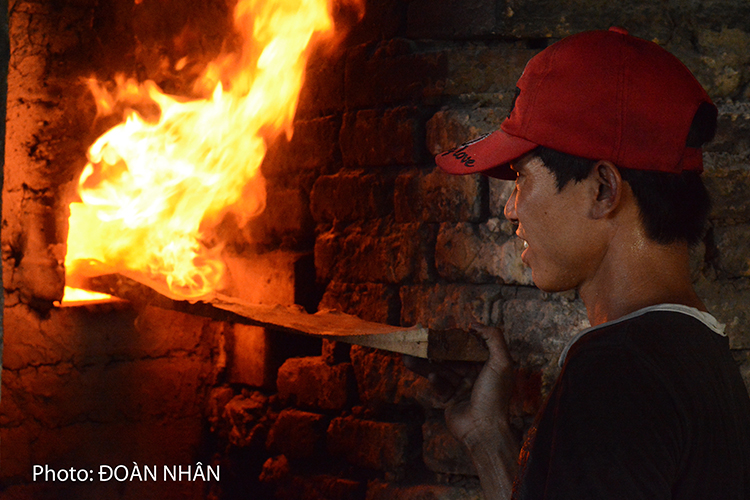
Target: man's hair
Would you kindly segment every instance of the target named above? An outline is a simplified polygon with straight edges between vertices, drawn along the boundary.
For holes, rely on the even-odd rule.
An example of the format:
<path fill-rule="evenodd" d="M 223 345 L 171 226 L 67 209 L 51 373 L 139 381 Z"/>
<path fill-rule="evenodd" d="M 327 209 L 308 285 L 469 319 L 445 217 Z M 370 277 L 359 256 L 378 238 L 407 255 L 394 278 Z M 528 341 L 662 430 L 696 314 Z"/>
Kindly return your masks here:
<path fill-rule="evenodd" d="M 680 240 L 685 241 L 691 246 L 697 244 L 703 236 L 711 203 L 710 198 L 698 172 L 684 170 L 681 174 L 623 168 L 618 166 L 622 179 L 628 183 L 633 191 L 647 236 L 658 243 L 667 244 Z M 597 161 L 578 157 L 540 146 L 533 151 L 554 175 L 559 192 L 572 180 L 579 182 L 588 177 Z M 704 102 L 698 108 L 694 116 L 686 141 L 686 147 L 697 148 L 712 140 L 716 132 L 717 118 L 716 107 Z"/>
<path fill-rule="evenodd" d="M 711 203 L 710 198 L 699 173 L 685 170 L 681 174 L 623 168 L 618 166 L 622 179 L 628 183 L 633 191 L 647 236 L 658 243 L 667 244 L 677 241 L 685 241 L 691 246 L 697 244 L 703 236 Z M 579 182 L 588 177 L 597 161 L 578 157 L 540 146 L 533 151 L 554 175 L 559 192 L 572 180 Z M 686 141 L 686 147 L 697 148 L 712 140 L 716 132 L 717 118 L 716 108 L 707 103 L 702 103 L 695 113 Z"/>
<path fill-rule="evenodd" d="M 617 167 L 623 180 L 629 184 L 634 194 L 639 210 L 641 219 L 648 237 L 658 243 L 667 244 L 682 240 L 693 246 L 702 239 L 711 203 L 710 198 L 698 172 L 685 171 L 680 174 L 630 169 Z M 579 182 L 588 177 L 597 161 L 573 156 L 540 146 L 533 151 L 554 175 L 558 191 L 562 190 L 570 181 Z"/>
<path fill-rule="evenodd" d="M 699 242 L 703 235 L 710 206 L 710 198 L 698 172 L 685 171 L 681 174 L 639 170 L 617 167 L 623 180 L 629 184 L 634 194 L 647 236 L 658 243 L 667 244 L 680 240 L 685 241 L 692 246 Z M 557 189 L 561 190 L 571 181 L 581 182 L 591 173 L 596 161 L 570 155 L 539 146 L 534 152 L 555 177 Z"/>

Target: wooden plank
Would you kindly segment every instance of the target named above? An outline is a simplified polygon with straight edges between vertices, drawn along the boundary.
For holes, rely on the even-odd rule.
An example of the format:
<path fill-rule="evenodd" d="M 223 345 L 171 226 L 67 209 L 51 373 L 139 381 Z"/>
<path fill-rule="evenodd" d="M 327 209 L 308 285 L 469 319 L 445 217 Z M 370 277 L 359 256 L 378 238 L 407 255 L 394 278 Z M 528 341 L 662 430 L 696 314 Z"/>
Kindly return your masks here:
<path fill-rule="evenodd" d="M 89 278 L 76 285 L 83 288 L 112 295 L 140 305 L 148 305 L 211 318 L 217 320 L 262 327 L 297 334 L 308 335 L 425 358 L 443 360 L 484 361 L 487 356 L 486 348 L 477 336 L 462 330 L 432 330 L 416 325 L 412 327 L 402 327 L 367 321 L 355 316 L 335 311 L 321 311 L 314 314 L 307 313 L 298 306 L 289 307 L 278 305 L 251 304 L 236 298 L 216 293 L 191 300 L 183 300 L 167 295 L 159 284 L 145 283 L 139 277 L 109 274 Z"/>

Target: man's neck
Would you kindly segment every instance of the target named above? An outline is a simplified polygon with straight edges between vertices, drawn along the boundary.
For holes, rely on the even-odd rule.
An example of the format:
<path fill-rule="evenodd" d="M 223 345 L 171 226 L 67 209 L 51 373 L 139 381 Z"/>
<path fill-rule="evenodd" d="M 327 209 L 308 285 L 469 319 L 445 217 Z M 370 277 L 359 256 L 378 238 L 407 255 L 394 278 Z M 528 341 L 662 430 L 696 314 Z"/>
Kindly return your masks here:
<path fill-rule="evenodd" d="M 695 292 L 690 279 L 689 252 L 687 245 L 683 243 L 664 245 L 643 238 L 626 245 L 612 245 L 592 278 L 579 287 L 579 292 L 586 306 L 589 319 L 592 326 L 611 321 L 642 308 L 663 303 L 671 303 L 687 305 L 705 311 L 705 306 Z"/>

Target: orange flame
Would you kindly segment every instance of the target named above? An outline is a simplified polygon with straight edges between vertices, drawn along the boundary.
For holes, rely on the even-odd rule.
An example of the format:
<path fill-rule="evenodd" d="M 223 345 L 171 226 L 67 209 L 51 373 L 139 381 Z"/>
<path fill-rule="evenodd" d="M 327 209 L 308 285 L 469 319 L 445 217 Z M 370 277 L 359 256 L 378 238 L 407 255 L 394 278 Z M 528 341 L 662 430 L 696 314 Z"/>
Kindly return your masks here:
<path fill-rule="evenodd" d="M 164 283 L 174 295 L 194 299 L 221 288 L 226 269 L 220 258 L 221 245 L 205 242 L 206 229 L 230 209 L 240 212 L 245 221 L 263 210 L 265 203 L 265 183 L 259 169 L 266 151 L 264 136 L 284 131 L 289 135 L 304 74 L 306 47 L 315 33 L 332 29 L 327 0 L 240 0 L 234 11 L 234 22 L 244 41 L 240 51 L 224 55 L 211 62 L 194 86 L 210 98 L 190 100 L 164 94 L 152 80 L 142 84 L 119 77 L 113 94 L 96 82 L 90 83 L 100 114 L 111 113 L 117 103 L 137 103 L 142 106 L 158 107 L 158 119 L 150 120 L 133 110 L 124 121 L 101 136 L 88 150 L 88 161 L 79 180 L 80 203 L 70 204 L 69 234 L 65 264 L 69 284 L 76 276 L 128 271 Z"/>

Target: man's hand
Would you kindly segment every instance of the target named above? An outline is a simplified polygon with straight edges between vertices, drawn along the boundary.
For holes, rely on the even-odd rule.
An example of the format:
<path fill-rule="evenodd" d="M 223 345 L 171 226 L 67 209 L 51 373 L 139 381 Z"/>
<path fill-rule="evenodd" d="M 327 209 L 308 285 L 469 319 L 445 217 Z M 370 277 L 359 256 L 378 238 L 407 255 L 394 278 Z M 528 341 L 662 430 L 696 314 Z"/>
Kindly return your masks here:
<path fill-rule="evenodd" d="M 489 498 L 509 498 L 515 473 L 519 447 L 509 423 L 509 404 L 513 383 L 513 364 L 502 332 L 496 328 L 473 324 L 472 329 L 485 340 L 489 351 L 489 358 L 483 367 L 470 363 L 449 363 L 433 362 L 404 355 L 404 363 L 407 368 L 428 378 L 436 394 L 446 406 L 445 411 L 446 424 L 453 435 L 468 448 L 480 477 L 485 496 Z"/>
<path fill-rule="evenodd" d="M 477 443 L 492 437 L 492 433 L 497 433 L 498 425 L 509 426 L 509 404 L 513 383 L 513 364 L 503 334 L 499 329 L 485 326 L 474 326 L 473 328 L 485 341 L 489 350 L 489 357 L 475 381 L 469 398 L 459 401 L 447 407 L 445 412 L 446 422 L 450 430 L 459 440 L 470 448 Z"/>
<path fill-rule="evenodd" d="M 480 325 L 473 325 L 472 329 L 486 342 L 489 352 L 489 358 L 483 367 L 475 363 L 455 362 L 435 362 L 404 355 L 404 363 L 407 368 L 427 378 L 430 382 L 436 395 L 445 408 L 446 423 L 454 436 L 466 445 L 471 446 L 475 439 L 487 439 L 486 432 L 492 432 L 499 421 L 508 422 L 508 410 L 513 381 L 512 361 L 502 332 L 496 328 Z"/>

